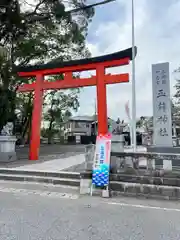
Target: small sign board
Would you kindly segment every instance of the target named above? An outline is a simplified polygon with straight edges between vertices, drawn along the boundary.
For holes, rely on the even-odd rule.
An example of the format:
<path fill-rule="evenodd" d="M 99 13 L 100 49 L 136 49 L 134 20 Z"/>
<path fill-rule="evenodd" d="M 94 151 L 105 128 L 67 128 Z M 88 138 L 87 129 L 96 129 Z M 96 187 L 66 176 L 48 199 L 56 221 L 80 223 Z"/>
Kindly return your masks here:
<path fill-rule="evenodd" d="M 98 135 L 96 141 L 96 146 L 94 160 L 93 166 L 92 181 L 92 185 L 99 187 L 103 187 L 108 186 L 109 182 L 110 161 L 111 145 L 111 134 L 106 134 L 104 135 Z"/>

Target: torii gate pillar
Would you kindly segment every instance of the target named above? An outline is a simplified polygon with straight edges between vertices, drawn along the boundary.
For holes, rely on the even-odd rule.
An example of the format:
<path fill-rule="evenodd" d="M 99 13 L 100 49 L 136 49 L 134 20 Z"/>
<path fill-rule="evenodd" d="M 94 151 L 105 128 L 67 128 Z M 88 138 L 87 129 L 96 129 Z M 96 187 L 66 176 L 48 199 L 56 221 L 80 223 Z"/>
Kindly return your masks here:
<path fill-rule="evenodd" d="M 39 156 L 40 144 L 41 126 L 42 111 L 43 101 L 43 89 L 42 87 L 44 79 L 44 76 L 40 74 L 39 73 L 36 77 L 36 86 L 34 90 L 33 110 L 32 114 L 31 131 L 30 145 L 29 154 L 29 160 L 38 160 Z"/>
<path fill-rule="evenodd" d="M 105 70 L 103 66 L 99 66 L 98 65 L 96 74 L 97 78 L 97 104 L 98 122 L 98 134 L 105 134 L 108 132 L 107 107 L 106 87 L 105 81 L 103 81 L 103 80 L 105 76 Z"/>

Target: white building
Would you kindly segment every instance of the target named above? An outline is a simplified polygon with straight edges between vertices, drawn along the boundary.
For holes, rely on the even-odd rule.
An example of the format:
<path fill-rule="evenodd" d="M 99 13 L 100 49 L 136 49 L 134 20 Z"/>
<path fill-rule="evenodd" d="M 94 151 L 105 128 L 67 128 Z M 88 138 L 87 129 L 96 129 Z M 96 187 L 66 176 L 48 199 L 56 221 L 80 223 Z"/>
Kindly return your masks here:
<path fill-rule="evenodd" d="M 95 143 L 96 137 L 98 130 L 97 114 L 92 116 L 75 116 L 70 118 L 64 125 L 64 138 L 66 142 L 77 143 L 87 144 L 93 142 L 91 143 Z M 111 125 L 112 131 L 117 128 L 117 122 L 110 118 L 108 118 L 108 125 Z M 122 127 L 125 129 L 127 126 L 127 124 L 126 123 L 122 123 Z"/>
<path fill-rule="evenodd" d="M 70 142 L 79 143 L 83 143 L 85 144 L 90 142 L 92 133 L 92 122 L 94 122 L 95 118 L 95 116 L 73 116 L 75 117 L 71 117 L 64 125 L 64 137 L 65 141 Z"/>

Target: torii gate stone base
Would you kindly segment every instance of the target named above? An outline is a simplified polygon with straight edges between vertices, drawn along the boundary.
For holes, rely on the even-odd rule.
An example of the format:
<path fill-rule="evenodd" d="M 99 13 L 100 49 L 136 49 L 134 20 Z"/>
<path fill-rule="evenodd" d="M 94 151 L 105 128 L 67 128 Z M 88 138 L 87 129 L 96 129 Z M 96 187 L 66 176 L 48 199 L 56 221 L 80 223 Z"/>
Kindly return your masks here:
<path fill-rule="evenodd" d="M 77 88 L 79 87 L 96 86 L 97 90 L 97 99 L 98 121 L 98 134 L 106 134 L 108 131 L 107 114 L 106 91 L 106 84 L 112 84 L 124 82 L 129 82 L 129 73 L 112 75 L 110 74 L 105 74 L 106 68 L 125 65 L 128 65 L 132 59 L 132 48 L 130 48 L 125 50 L 111 54 L 103 56 L 78 60 L 69 61 L 67 62 L 53 61 L 43 65 L 38 65 L 23 67 L 17 67 L 17 71 L 20 77 L 35 77 L 36 81 L 30 84 L 24 84 L 19 87 L 17 91 L 24 92 L 34 91 L 34 104 L 32 116 L 31 131 L 31 136 L 29 156 L 29 160 L 38 160 L 39 156 L 40 142 L 40 134 L 41 120 L 43 100 L 43 90 L 60 89 Z M 96 75 L 89 78 L 73 78 L 73 72 L 87 71 L 85 70 L 96 70 Z M 44 79 L 45 76 L 52 75 L 63 74 L 64 74 L 64 80 L 58 80 L 54 82 L 50 82 Z M 135 52 L 137 52 L 137 48 L 135 46 Z"/>

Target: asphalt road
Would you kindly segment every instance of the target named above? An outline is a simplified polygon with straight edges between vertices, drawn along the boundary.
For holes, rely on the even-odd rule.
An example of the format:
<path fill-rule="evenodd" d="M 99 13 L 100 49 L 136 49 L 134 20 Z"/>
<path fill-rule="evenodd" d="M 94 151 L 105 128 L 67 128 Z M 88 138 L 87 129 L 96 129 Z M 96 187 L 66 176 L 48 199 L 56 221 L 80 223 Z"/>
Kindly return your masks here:
<path fill-rule="evenodd" d="M 79 198 L 75 189 L 71 190 L 58 187 L 51 187 L 39 185 L 0 182 L 0 239 L 5 240 L 102 240 L 173 240 L 180 240 L 180 226 L 179 222 L 180 216 L 180 203 L 162 201 L 164 202 L 125 198 L 113 199 L 104 199 L 96 197 L 83 197 Z M 63 195 L 63 191 L 70 192 Z"/>

